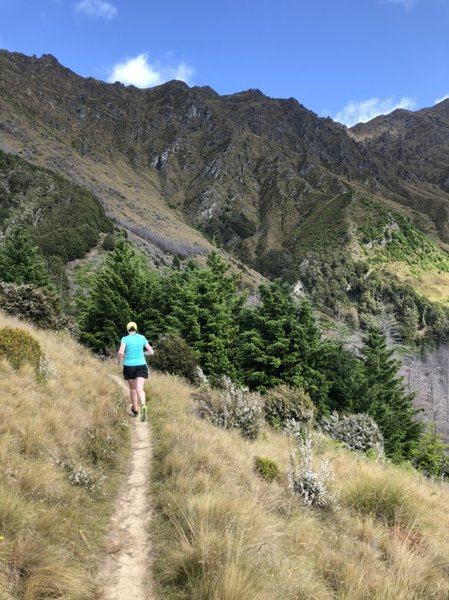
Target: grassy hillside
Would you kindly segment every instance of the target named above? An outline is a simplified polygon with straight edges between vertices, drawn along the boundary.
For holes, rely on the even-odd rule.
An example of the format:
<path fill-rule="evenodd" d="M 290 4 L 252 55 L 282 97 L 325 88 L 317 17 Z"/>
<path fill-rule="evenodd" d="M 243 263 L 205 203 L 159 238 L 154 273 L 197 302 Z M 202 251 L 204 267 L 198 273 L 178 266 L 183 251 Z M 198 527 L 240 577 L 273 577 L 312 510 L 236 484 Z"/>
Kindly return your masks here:
<path fill-rule="evenodd" d="M 60 598 L 66 600 L 91 600 L 96 596 L 94 579 L 99 547 L 104 536 L 123 460 L 128 451 L 128 431 L 123 394 L 110 379 L 107 366 L 95 359 L 67 335 L 41 331 L 0 314 L 0 347 L 5 338 L 4 327 L 29 333 L 44 353 L 38 372 L 28 363 L 16 371 L 6 359 L 0 358 L 0 594 L 1 600 Z M 26 354 L 26 348 L 19 348 L 19 356 Z"/>
<path fill-rule="evenodd" d="M 321 437 L 315 440 L 314 460 L 328 459 L 335 476 L 335 487 L 339 494 L 335 510 L 324 511 L 303 505 L 288 489 L 287 474 L 293 443 L 286 435 L 267 430 L 254 442 L 243 439 L 237 432 L 219 429 L 195 416 L 190 389 L 174 378 L 153 376 L 151 406 L 154 432 L 153 491 L 157 514 L 153 524 L 154 547 L 157 553 L 155 568 L 161 597 L 173 599 L 268 600 L 393 599 L 402 600 L 445 599 L 449 597 L 449 543 L 447 539 L 449 490 L 446 485 L 427 480 L 417 473 L 372 460 L 338 447 Z M 280 467 L 280 478 L 270 483 L 260 478 L 254 467 L 255 456 L 270 457 Z"/>

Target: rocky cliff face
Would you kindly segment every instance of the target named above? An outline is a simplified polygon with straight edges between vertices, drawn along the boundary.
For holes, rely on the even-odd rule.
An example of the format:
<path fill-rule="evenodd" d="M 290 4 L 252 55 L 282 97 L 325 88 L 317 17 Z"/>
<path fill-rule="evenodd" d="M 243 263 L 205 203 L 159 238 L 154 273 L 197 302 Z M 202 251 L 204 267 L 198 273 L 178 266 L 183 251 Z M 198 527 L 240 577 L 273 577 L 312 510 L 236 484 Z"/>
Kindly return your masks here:
<path fill-rule="evenodd" d="M 32 162 L 43 164 L 88 187 L 98 196 L 112 217 L 204 248 L 208 243 L 197 231 L 202 231 L 249 264 L 256 264 L 266 253 L 293 245 L 297 234 L 324 204 L 342 193 L 374 194 L 429 216 L 435 222 L 442 240 L 448 242 L 449 171 L 446 158 L 449 139 L 446 134 L 449 102 L 416 114 L 400 111 L 349 131 L 331 120 L 320 118 L 293 99 L 270 99 L 256 89 L 221 97 L 208 87 L 194 87 L 175 81 L 147 90 L 81 78 L 47 55 L 37 58 L 0 51 L 0 143 L 3 149 L 19 153 Z"/>

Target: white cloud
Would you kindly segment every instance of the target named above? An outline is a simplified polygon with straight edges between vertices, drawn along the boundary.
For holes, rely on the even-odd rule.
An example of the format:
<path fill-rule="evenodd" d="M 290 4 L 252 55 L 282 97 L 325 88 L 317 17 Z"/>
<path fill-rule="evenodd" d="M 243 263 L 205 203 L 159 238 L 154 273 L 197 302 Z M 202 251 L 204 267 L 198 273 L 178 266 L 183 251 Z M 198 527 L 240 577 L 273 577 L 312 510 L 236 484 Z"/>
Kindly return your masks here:
<path fill-rule="evenodd" d="M 409 10 L 413 8 L 417 1 L 418 0 L 383 0 L 383 3 L 389 3 L 401 5 L 405 8 Z"/>
<path fill-rule="evenodd" d="M 194 73 L 194 69 L 183 63 L 176 66 L 163 66 L 150 63 L 147 53 L 142 53 L 135 57 L 126 59 L 114 65 L 110 74 L 107 79 L 111 83 L 118 81 L 126 85 L 134 85 L 141 88 L 146 88 L 161 84 L 172 79 L 182 80 L 188 84 Z"/>
<path fill-rule="evenodd" d="M 434 104 L 434 105 L 439 103 L 449 98 L 449 94 L 447 94 L 439 98 L 435 99 Z"/>
<path fill-rule="evenodd" d="M 75 9 L 77 12 L 85 14 L 91 17 L 96 17 L 108 20 L 113 18 L 117 15 L 118 11 L 116 7 L 112 4 L 104 0 L 81 0 L 75 5 Z"/>
<path fill-rule="evenodd" d="M 392 98 L 382 99 L 374 97 L 360 102 L 351 101 L 340 111 L 333 117 L 333 120 L 342 123 L 347 126 L 350 127 L 360 122 L 366 122 L 377 116 L 389 113 L 396 109 L 400 108 L 409 110 L 413 110 L 416 105 L 415 101 L 410 98 L 404 97 L 397 101 Z"/>

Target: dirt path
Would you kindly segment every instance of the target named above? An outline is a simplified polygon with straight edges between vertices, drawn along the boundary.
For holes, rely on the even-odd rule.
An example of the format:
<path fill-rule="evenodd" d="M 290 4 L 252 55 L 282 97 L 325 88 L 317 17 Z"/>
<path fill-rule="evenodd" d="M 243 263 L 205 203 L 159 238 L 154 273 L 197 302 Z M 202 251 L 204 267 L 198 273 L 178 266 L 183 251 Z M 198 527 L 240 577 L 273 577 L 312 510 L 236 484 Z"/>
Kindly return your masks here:
<path fill-rule="evenodd" d="M 148 482 L 150 474 L 152 450 L 151 443 L 151 430 L 147 422 L 142 423 L 138 417 L 131 419 L 131 437 L 132 447 L 129 462 L 129 471 L 120 492 L 115 512 L 111 520 L 110 531 L 106 544 L 108 553 L 101 567 L 99 582 L 104 600 L 154 600 L 152 585 L 149 576 L 151 568 L 151 546 L 147 531 L 147 527 L 151 516 L 151 507 L 148 500 Z M 125 389 L 121 380 L 113 375 L 114 380 Z"/>

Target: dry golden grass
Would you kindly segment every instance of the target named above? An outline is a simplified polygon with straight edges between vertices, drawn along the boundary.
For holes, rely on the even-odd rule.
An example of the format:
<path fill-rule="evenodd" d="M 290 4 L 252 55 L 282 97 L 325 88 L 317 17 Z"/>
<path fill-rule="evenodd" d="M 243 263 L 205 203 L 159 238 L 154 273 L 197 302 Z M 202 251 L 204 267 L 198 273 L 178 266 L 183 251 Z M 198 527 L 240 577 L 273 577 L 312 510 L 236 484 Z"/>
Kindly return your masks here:
<path fill-rule="evenodd" d="M 423 272 L 418 276 L 413 276 L 409 267 L 405 262 L 396 261 L 385 267 L 385 271 L 392 274 L 402 282 L 411 285 L 418 293 L 434 302 L 446 301 L 449 297 L 449 273 L 442 271 L 429 271 Z"/>
<path fill-rule="evenodd" d="M 330 459 L 340 493 L 338 510 L 324 512 L 303 506 L 289 492 L 286 480 L 291 442 L 287 437 L 267 430 L 256 442 L 245 441 L 237 432 L 218 429 L 194 416 L 190 388 L 175 378 L 153 375 L 150 385 L 154 451 L 153 470 L 153 500 L 156 510 L 153 531 L 156 556 L 155 569 L 161 596 L 174 599 L 213 600 L 329 600 L 333 598 L 348 600 L 397 600 L 448 599 L 449 593 L 448 487 L 404 469 L 374 462 L 362 456 L 337 448 L 322 438 L 317 444 L 317 455 Z M 268 457 L 277 462 L 282 474 L 280 481 L 266 482 L 255 473 L 254 464 L 256 454 Z"/>
<path fill-rule="evenodd" d="M 39 378 L 30 366 L 15 371 L 5 360 L 0 363 L 0 595 L 2 599 L 40 600 L 46 598 L 70 600 L 92 600 L 95 596 L 94 578 L 98 549 L 104 536 L 118 481 L 118 475 L 129 448 L 126 411 L 123 394 L 109 377 L 110 367 L 95 359 L 67 335 L 35 330 L 30 326 L 0 314 L 0 327 L 9 326 L 27 330 L 38 342 L 55 369 L 54 375 L 45 379 Z M 73 485 L 75 471 L 89 474 L 89 479 L 79 485 Z M 95 460 L 99 449 L 104 450 L 104 457 Z"/>

